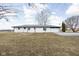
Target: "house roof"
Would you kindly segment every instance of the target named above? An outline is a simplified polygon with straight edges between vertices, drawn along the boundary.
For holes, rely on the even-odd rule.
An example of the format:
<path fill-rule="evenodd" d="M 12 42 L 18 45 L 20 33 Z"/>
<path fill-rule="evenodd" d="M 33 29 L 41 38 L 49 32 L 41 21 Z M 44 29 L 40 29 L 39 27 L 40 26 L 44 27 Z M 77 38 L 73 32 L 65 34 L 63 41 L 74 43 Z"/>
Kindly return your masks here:
<path fill-rule="evenodd" d="M 18 26 L 11 26 L 14 28 L 19 28 L 17 27 L 21 28 L 25 27 L 30 28 L 28 27 L 33 28 L 44 28 L 42 27 L 49 28 L 60 28 L 60 26 L 56 26 L 48 25 L 44 26 L 40 25 L 20 25 Z"/>
<path fill-rule="evenodd" d="M 4 31 L 10 32 L 15 30 L 9 29 L 1 29 L 0 32 L 6 32 Z"/>

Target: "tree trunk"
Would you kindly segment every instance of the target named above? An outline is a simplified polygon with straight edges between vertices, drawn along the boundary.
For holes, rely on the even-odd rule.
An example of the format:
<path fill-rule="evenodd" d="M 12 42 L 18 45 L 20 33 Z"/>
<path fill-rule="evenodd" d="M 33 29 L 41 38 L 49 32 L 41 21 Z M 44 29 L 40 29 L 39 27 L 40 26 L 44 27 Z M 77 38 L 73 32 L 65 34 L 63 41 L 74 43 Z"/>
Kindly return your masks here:
<path fill-rule="evenodd" d="M 75 29 L 72 29 L 73 32 L 76 32 Z"/>

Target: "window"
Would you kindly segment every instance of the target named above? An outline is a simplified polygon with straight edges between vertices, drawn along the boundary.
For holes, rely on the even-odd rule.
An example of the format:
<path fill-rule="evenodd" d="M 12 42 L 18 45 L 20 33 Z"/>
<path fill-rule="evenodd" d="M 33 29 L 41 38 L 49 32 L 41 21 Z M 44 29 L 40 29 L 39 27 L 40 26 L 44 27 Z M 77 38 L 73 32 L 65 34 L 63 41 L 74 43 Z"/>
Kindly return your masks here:
<path fill-rule="evenodd" d="M 36 29 L 34 26 L 34 31 Z"/>
<path fill-rule="evenodd" d="M 46 31 L 46 28 L 43 28 L 44 31 Z"/>
<path fill-rule="evenodd" d="M 26 29 L 26 27 L 23 28 Z"/>
<path fill-rule="evenodd" d="M 30 28 L 27 29 L 30 30 Z"/>
<path fill-rule="evenodd" d="M 20 30 L 20 27 L 18 27 L 18 30 Z"/>

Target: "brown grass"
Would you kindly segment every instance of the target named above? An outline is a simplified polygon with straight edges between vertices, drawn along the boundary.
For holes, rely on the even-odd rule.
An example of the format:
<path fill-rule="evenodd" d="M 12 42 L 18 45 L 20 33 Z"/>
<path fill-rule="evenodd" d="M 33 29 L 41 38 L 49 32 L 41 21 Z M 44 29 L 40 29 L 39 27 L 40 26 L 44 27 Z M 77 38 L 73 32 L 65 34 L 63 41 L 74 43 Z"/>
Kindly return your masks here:
<path fill-rule="evenodd" d="M 6 55 L 11 56 L 9 55 L 16 56 L 29 56 L 27 55 L 32 56 L 58 56 L 63 55 L 64 57 L 64 55 L 66 56 L 69 55 L 67 56 L 71 55 L 75 55 L 73 56 L 78 55 L 79 57 L 79 37 L 69 37 L 65 36 L 67 37 L 61 36 L 59 36 L 55 34 L 51 33 L 12 33 L 8 32 L 10 33 L 0 33 L 0 55 L 4 55 L 5 56 Z"/>

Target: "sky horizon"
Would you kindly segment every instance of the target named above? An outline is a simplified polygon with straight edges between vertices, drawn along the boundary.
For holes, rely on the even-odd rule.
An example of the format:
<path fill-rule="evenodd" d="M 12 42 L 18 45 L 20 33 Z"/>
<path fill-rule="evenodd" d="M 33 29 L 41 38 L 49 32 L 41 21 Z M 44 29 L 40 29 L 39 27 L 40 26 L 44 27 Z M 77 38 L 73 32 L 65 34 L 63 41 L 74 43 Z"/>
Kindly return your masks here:
<path fill-rule="evenodd" d="M 0 29 L 12 29 L 11 26 L 20 25 L 26 25 L 31 24 L 29 25 L 33 24 L 37 24 L 37 21 L 35 20 L 35 16 L 37 12 L 39 12 L 45 8 L 48 8 L 51 12 L 51 14 L 49 18 L 47 19 L 49 20 L 48 25 L 54 25 L 58 26 L 62 24 L 60 23 L 65 20 L 67 18 L 71 16 L 78 15 L 79 13 L 78 14 L 79 10 L 79 4 L 67 3 L 52 3 L 44 4 L 34 3 L 36 4 L 31 7 L 28 6 L 27 3 L 3 3 L 1 4 L 0 5 L 7 6 L 9 6 L 9 8 L 16 9 L 16 11 L 19 11 L 15 14 L 17 15 L 8 15 L 9 22 L 8 20 L 8 23 L 5 19 L 1 19 L 0 22 Z"/>

